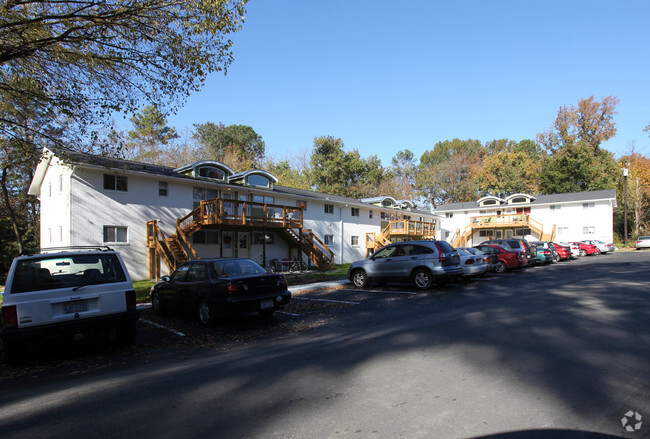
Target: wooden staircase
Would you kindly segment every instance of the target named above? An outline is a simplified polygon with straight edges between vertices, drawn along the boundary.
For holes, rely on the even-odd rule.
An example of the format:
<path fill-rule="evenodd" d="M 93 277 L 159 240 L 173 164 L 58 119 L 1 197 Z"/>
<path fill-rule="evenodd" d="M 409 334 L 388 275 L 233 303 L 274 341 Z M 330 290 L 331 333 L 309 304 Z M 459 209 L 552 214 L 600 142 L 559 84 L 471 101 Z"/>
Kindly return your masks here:
<path fill-rule="evenodd" d="M 386 245 L 392 243 L 391 237 L 399 237 L 420 240 L 431 239 L 435 239 L 435 223 L 424 222 L 408 220 L 391 220 L 388 224 L 379 234 L 372 233 L 366 233 L 366 250 L 373 252 Z"/>
<path fill-rule="evenodd" d="M 187 260 L 197 259 L 198 255 L 191 244 L 190 237 L 206 225 L 223 225 L 245 227 L 251 230 L 273 229 L 283 233 L 289 242 L 300 249 L 318 269 L 333 268 L 334 254 L 310 229 L 302 230 L 302 208 L 225 199 L 214 199 L 201 202 L 199 206 L 183 217 L 176 220 L 176 229 L 173 235 L 167 237 L 155 220 L 147 221 L 147 243 L 149 250 L 149 273 L 152 280 L 160 277 L 160 258 L 164 261 L 170 273 Z"/>
<path fill-rule="evenodd" d="M 469 240 L 473 233 L 472 226 L 468 225 L 461 234 L 459 227 L 451 238 L 450 242 L 453 247 L 465 247 L 469 244 Z"/>

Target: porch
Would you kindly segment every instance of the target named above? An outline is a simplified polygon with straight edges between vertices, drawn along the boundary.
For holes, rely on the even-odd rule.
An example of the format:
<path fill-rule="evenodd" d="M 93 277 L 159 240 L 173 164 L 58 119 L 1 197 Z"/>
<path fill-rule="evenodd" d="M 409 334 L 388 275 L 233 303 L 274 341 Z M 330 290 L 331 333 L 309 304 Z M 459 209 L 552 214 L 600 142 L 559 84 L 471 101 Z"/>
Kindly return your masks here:
<path fill-rule="evenodd" d="M 372 233 L 366 233 L 366 248 L 368 252 L 373 252 L 377 250 L 381 247 L 397 240 L 410 240 L 433 239 L 435 238 L 436 227 L 435 223 L 431 222 L 417 221 L 404 219 L 402 220 L 390 220 L 379 235 Z"/>

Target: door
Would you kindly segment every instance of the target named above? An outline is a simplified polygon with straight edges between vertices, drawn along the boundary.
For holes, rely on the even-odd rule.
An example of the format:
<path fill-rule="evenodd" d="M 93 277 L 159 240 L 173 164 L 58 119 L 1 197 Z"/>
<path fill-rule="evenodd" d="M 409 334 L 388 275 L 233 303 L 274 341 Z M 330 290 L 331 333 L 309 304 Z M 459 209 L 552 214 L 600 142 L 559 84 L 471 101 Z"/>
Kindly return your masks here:
<path fill-rule="evenodd" d="M 236 248 L 236 252 L 235 256 L 243 258 L 250 258 L 250 234 L 247 232 L 237 232 Z"/>

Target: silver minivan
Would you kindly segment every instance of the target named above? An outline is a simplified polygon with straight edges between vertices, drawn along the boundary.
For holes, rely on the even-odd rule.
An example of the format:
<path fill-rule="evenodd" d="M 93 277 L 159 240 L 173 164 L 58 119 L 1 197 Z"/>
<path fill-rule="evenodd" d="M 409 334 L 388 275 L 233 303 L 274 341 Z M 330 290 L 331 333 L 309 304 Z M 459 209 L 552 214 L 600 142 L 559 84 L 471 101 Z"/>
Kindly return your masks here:
<path fill-rule="evenodd" d="M 417 289 L 422 290 L 430 288 L 434 282 L 458 278 L 462 276 L 463 272 L 458 251 L 445 241 L 424 240 L 393 243 L 380 248 L 376 253 L 363 260 L 352 263 L 348 272 L 348 277 L 355 287 L 364 288 L 370 282 L 386 283 L 393 282 L 412 282 Z"/>

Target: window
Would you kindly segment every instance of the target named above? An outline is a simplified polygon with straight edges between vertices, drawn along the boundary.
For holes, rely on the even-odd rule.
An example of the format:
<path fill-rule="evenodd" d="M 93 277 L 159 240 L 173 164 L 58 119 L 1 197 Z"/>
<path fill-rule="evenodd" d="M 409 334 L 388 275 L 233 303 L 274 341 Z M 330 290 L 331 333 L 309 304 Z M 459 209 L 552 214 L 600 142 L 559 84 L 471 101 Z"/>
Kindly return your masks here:
<path fill-rule="evenodd" d="M 324 207 L 324 213 L 329 214 L 333 214 L 334 212 L 334 206 L 330 204 L 325 204 Z"/>
<path fill-rule="evenodd" d="M 389 220 L 391 215 L 385 212 L 381 212 L 380 215 L 381 220 Z"/>
<path fill-rule="evenodd" d="M 593 202 L 589 202 L 591 203 L 582 203 L 583 209 L 588 210 L 596 208 L 595 207 L 595 203 Z"/>
<path fill-rule="evenodd" d="M 528 199 L 523 197 L 516 197 L 518 198 L 513 198 L 511 201 L 511 203 L 524 203 L 528 202 Z"/>
<path fill-rule="evenodd" d="M 208 178 L 218 180 L 225 180 L 226 175 L 224 171 L 218 168 L 212 167 L 200 167 L 198 170 L 199 177 Z"/>
<path fill-rule="evenodd" d="M 583 227 L 583 234 L 586 235 L 594 235 L 595 233 L 595 227 L 593 226 L 587 226 Z"/>
<path fill-rule="evenodd" d="M 373 210 L 369 210 L 369 218 L 372 219 L 373 217 Z"/>
<path fill-rule="evenodd" d="M 497 203 L 497 201 L 493 199 L 489 200 L 485 200 L 483 203 L 483 205 L 496 205 Z"/>
<path fill-rule="evenodd" d="M 248 176 L 247 181 L 248 185 L 253 186 L 262 187 L 267 188 L 265 187 L 270 187 L 270 182 L 268 178 L 258 175 L 252 175 Z"/>
<path fill-rule="evenodd" d="M 127 227 L 123 226 L 103 226 L 103 243 L 127 243 Z"/>
<path fill-rule="evenodd" d="M 333 235 L 324 235 L 324 241 L 325 245 L 329 246 L 333 245 Z"/>
<path fill-rule="evenodd" d="M 61 174 L 59 177 L 59 192 L 62 193 L 63 191 L 63 177 Z"/>
<path fill-rule="evenodd" d="M 351 245 L 354 247 L 358 247 L 359 245 L 359 236 L 351 236 Z"/>
<path fill-rule="evenodd" d="M 159 196 L 166 197 L 168 196 L 168 183 L 163 181 L 159 181 Z"/>
<path fill-rule="evenodd" d="M 359 208 L 351 208 L 351 216 L 360 216 Z"/>
<path fill-rule="evenodd" d="M 201 230 L 196 232 L 192 236 L 192 242 L 195 244 L 218 244 L 219 240 L 218 239 L 219 235 L 219 231 Z"/>
<path fill-rule="evenodd" d="M 453 213 L 447 213 L 445 214 L 446 218 L 453 218 Z"/>
<path fill-rule="evenodd" d="M 561 205 L 551 205 L 550 208 L 551 211 L 559 210 L 561 209 Z"/>
<path fill-rule="evenodd" d="M 209 200 L 214 199 L 219 197 L 219 191 L 215 189 L 211 189 L 200 187 L 193 187 L 193 199 L 196 201 Z"/>
<path fill-rule="evenodd" d="M 109 190 L 123 191 L 127 191 L 127 176 L 120 176 L 109 174 L 104 174 L 104 189 Z"/>
<path fill-rule="evenodd" d="M 557 230 L 557 234 L 560 235 L 567 235 L 568 233 L 568 227 L 558 227 Z"/>

